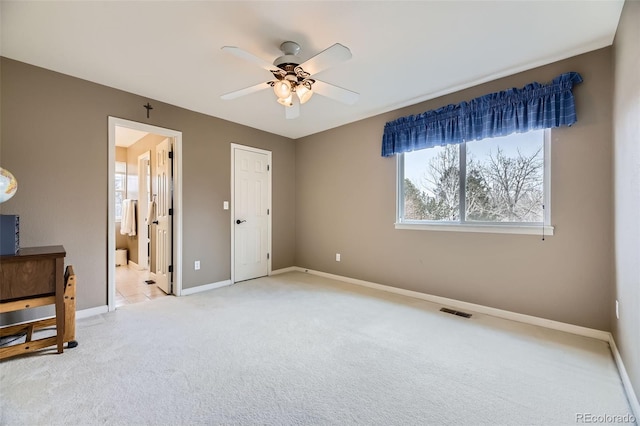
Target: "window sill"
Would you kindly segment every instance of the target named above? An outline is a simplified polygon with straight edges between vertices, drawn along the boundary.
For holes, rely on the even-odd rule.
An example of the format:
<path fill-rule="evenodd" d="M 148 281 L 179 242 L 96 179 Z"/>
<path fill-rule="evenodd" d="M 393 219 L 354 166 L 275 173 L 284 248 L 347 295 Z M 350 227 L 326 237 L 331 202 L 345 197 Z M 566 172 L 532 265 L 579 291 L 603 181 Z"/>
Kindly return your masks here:
<path fill-rule="evenodd" d="M 434 231 L 465 232 L 508 234 L 537 235 L 542 235 L 543 227 L 535 225 L 502 225 L 480 224 L 457 224 L 435 223 L 424 224 L 422 223 L 395 223 L 395 229 L 413 230 Z M 544 227 L 544 236 L 550 236 L 554 235 L 554 227 L 548 225 Z"/>

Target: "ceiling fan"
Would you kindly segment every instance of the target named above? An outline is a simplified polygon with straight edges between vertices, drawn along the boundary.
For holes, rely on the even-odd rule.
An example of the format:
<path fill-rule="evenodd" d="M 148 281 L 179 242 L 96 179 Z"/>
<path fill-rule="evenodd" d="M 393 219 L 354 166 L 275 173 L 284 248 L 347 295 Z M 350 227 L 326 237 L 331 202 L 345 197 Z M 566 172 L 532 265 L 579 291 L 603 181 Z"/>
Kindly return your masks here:
<path fill-rule="evenodd" d="M 296 42 L 286 41 L 279 46 L 284 55 L 277 58 L 271 63 L 237 47 L 231 46 L 225 46 L 220 49 L 224 51 L 255 64 L 271 72 L 275 79 L 222 95 L 222 100 L 230 100 L 271 87 L 272 87 L 279 103 L 285 106 L 285 115 L 287 119 L 298 118 L 300 111 L 300 104 L 306 103 L 314 93 L 351 105 L 358 100 L 359 94 L 355 92 L 315 79 L 312 76 L 334 65 L 352 58 L 350 50 L 338 42 L 304 62 L 297 56 L 301 48 Z"/>

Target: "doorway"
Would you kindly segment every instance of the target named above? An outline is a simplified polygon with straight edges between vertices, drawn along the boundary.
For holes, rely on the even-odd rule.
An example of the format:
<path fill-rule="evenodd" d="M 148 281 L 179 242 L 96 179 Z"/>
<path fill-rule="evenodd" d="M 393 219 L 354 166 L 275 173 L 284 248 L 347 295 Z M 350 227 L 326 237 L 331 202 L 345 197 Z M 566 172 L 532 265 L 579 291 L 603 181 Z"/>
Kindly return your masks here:
<path fill-rule="evenodd" d="M 270 275 L 271 271 L 271 166 L 272 152 L 235 144 L 231 144 L 231 212 L 232 224 L 231 276 L 232 283 Z"/>
<path fill-rule="evenodd" d="M 109 312 L 124 304 L 140 302 L 169 294 L 180 295 L 182 287 L 181 272 L 182 233 L 181 160 L 181 132 L 117 118 L 109 116 L 109 168 L 107 285 L 108 289 L 108 307 Z M 123 157 L 125 180 L 118 179 L 118 173 L 122 173 Z M 158 156 L 159 151 L 167 159 L 161 160 Z M 162 211 L 158 209 L 158 201 L 162 202 Z M 162 242 L 158 243 L 158 235 L 162 235 Z M 159 218 L 163 223 L 159 228 Z"/>

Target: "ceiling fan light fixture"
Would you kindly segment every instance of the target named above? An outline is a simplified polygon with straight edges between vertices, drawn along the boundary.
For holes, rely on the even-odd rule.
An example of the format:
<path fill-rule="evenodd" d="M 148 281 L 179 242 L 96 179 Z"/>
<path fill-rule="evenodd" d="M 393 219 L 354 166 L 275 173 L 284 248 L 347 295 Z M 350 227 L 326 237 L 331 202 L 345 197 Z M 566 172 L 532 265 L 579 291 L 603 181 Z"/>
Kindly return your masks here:
<path fill-rule="evenodd" d="M 296 88 L 296 93 L 299 99 L 301 104 L 303 104 L 310 100 L 313 94 L 313 90 L 306 87 L 302 85 L 301 85 Z"/>
<path fill-rule="evenodd" d="M 323 96 L 329 97 L 350 105 L 357 100 L 359 94 L 328 83 L 322 83 L 314 79 L 312 75 L 343 61 L 351 59 L 351 51 L 338 42 L 304 62 L 297 55 L 300 49 L 299 45 L 294 42 L 288 41 L 281 44 L 280 49 L 284 54 L 270 63 L 239 48 L 231 46 L 223 46 L 223 50 L 243 59 L 255 63 L 272 74 L 274 78 L 265 84 L 273 88 L 278 103 L 285 106 L 286 118 L 290 119 L 299 117 L 300 105 L 309 101 L 314 93 L 313 87 L 317 82 L 322 84 L 316 87 Z M 264 82 L 250 87 L 225 94 L 220 97 L 225 100 L 232 99 L 266 88 Z M 295 91 L 298 99 L 293 99 Z"/>
<path fill-rule="evenodd" d="M 291 107 L 293 104 L 293 94 L 294 93 L 290 92 L 288 97 L 284 98 L 278 98 L 277 100 L 280 104 L 285 106 L 286 107 Z"/>
<path fill-rule="evenodd" d="M 287 80 L 283 79 L 278 81 L 274 83 L 273 88 L 274 92 L 279 99 L 285 99 L 291 96 L 291 83 Z"/>

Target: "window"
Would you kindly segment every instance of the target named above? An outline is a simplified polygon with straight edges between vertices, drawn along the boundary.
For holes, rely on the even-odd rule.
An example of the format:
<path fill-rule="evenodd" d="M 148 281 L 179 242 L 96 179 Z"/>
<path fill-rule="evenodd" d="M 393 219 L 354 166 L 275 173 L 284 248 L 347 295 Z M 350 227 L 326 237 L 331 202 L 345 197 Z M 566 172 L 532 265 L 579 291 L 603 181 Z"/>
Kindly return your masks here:
<path fill-rule="evenodd" d="M 126 162 L 116 162 L 115 165 L 115 220 L 119 223 L 122 219 L 123 206 L 123 201 L 126 197 L 126 182 L 127 178 L 126 171 L 127 167 Z"/>
<path fill-rule="evenodd" d="M 494 232 L 539 233 L 544 224 L 546 234 L 551 234 L 553 229 L 549 226 L 549 198 L 548 183 L 549 167 L 547 158 L 549 130 L 541 130 L 505 136 L 419 150 L 398 155 L 398 228 L 445 229 Z"/>

